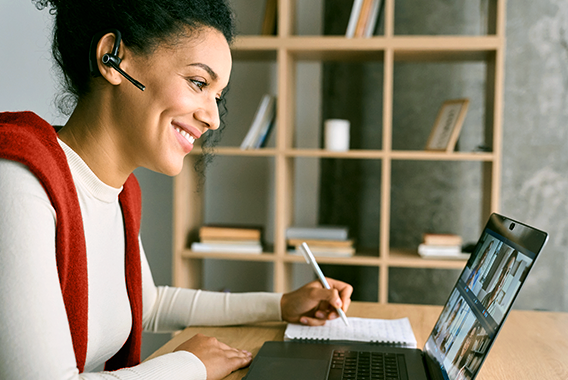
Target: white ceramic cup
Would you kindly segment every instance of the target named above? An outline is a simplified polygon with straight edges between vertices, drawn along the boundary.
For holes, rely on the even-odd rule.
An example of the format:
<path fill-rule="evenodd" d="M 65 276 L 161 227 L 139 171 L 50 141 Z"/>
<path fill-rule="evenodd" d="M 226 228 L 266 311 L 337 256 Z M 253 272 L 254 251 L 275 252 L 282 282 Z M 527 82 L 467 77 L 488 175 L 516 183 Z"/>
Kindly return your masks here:
<path fill-rule="evenodd" d="M 324 122 L 325 136 L 325 149 L 332 151 L 345 151 L 349 150 L 349 139 L 350 123 L 348 120 L 338 119 L 329 119 Z"/>

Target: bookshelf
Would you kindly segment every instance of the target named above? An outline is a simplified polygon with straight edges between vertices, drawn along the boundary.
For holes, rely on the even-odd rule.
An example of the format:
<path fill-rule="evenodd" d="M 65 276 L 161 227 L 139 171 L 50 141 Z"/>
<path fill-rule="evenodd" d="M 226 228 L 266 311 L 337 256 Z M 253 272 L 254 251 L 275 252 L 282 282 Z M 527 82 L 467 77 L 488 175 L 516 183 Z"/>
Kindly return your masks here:
<path fill-rule="evenodd" d="M 370 252 L 363 251 L 350 258 L 321 257 L 317 260 L 323 264 L 366 266 L 376 268 L 378 272 L 378 302 L 388 303 L 389 268 L 462 269 L 465 261 L 424 260 L 414 252 L 390 246 L 391 222 L 391 192 L 393 164 L 400 162 L 473 162 L 481 166 L 481 193 L 480 220 L 485 221 L 491 212 L 498 211 L 500 198 L 502 119 L 505 34 L 505 0 L 489 1 L 487 35 L 395 35 L 395 0 L 385 0 L 383 17 L 384 33 L 370 38 L 347 38 L 340 36 L 294 35 L 297 0 L 278 0 L 278 34 L 274 36 L 245 35 L 238 37 L 232 48 L 234 62 L 268 62 L 275 71 L 277 104 L 277 126 L 273 132 L 273 143 L 266 148 L 254 150 L 240 150 L 238 144 L 216 147 L 217 159 L 268 160 L 273 183 L 268 189 L 273 200 L 271 218 L 267 231 L 271 241 L 263 255 L 220 253 L 196 253 L 187 248 L 196 238 L 198 228 L 205 223 L 204 191 L 196 191 L 201 180 L 192 167 L 199 150 L 187 156 L 183 171 L 174 180 L 174 212 L 173 277 L 174 286 L 202 288 L 203 260 L 210 259 L 262 263 L 267 263 L 273 291 L 282 292 L 291 290 L 294 264 L 303 263 L 303 258 L 286 253 L 285 229 L 294 224 L 295 173 L 297 160 L 345 159 L 380 161 L 380 211 L 377 249 Z M 434 62 L 483 62 L 486 66 L 484 96 L 485 107 L 483 132 L 486 145 L 492 149 L 488 152 L 429 152 L 421 150 L 399 150 L 393 148 L 394 63 L 405 62 Z M 332 61 L 365 62 L 380 62 L 383 68 L 382 89 L 381 149 L 354 149 L 344 152 L 330 152 L 321 148 L 297 147 L 295 142 L 297 102 L 297 64 L 301 61 L 315 62 Z M 243 139 L 248 129 L 248 124 L 239 134 Z"/>

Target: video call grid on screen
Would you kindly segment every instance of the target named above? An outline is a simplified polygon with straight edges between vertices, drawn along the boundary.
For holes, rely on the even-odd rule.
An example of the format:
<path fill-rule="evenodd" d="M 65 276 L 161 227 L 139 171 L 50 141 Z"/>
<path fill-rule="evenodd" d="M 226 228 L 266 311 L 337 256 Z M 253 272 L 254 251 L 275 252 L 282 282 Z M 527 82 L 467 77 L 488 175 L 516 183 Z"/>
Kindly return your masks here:
<path fill-rule="evenodd" d="M 434 329 L 426 345 L 426 349 L 443 363 L 445 370 L 444 377 L 451 380 L 472 379 L 482 363 L 503 319 L 510 307 L 537 254 L 527 250 L 490 230 L 486 230 L 462 273 L 454 290 L 450 296 Z"/>

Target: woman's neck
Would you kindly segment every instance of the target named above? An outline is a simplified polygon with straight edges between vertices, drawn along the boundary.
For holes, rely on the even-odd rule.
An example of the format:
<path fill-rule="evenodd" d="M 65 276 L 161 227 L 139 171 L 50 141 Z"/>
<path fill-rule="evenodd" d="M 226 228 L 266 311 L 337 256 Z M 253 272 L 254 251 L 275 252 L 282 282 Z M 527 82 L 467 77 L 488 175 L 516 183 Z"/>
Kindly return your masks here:
<path fill-rule="evenodd" d="M 121 187 L 135 168 L 127 164 L 118 144 L 119 140 L 115 133 L 116 129 L 109 116 L 111 112 L 94 99 L 85 99 L 79 101 L 71 116 L 63 128 L 58 131 L 59 138 L 75 151 L 103 183 L 116 188 Z"/>

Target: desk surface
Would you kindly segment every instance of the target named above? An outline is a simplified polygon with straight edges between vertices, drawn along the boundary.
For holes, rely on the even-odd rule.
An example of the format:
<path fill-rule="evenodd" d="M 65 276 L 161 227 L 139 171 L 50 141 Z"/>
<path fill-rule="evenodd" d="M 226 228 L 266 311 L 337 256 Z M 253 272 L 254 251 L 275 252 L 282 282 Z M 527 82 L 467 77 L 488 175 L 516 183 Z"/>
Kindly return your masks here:
<path fill-rule="evenodd" d="M 527 311 L 517 311 L 513 310 L 507 319 L 479 373 L 478 380 L 516 380 L 529 379 L 550 380 L 568 379 L 568 313 L 562 313 Z M 282 340 L 286 324 L 277 322 L 233 327 L 189 327 L 179 334 L 153 354 L 150 358 L 170 352 L 180 344 L 197 333 L 213 336 L 231 346 L 247 350 L 255 355 L 266 340 Z M 367 303 L 353 302 L 347 316 L 382 318 L 386 319 L 408 317 L 410 321 L 418 343 L 418 347 L 423 347 L 441 311 L 440 306 L 429 306 Z M 225 379 L 240 379 L 246 374 L 247 368 L 233 373 Z"/>

